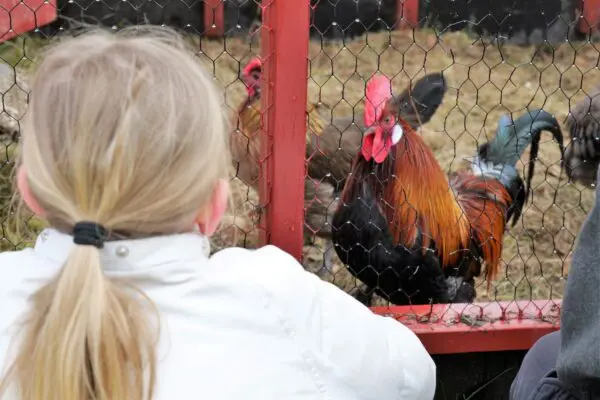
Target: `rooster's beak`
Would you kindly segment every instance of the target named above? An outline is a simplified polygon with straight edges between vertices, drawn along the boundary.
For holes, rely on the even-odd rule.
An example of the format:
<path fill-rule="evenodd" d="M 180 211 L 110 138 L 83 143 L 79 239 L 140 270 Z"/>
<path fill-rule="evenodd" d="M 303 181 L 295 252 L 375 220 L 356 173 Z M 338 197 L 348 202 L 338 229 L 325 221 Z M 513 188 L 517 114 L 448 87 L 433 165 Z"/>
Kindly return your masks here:
<path fill-rule="evenodd" d="M 364 135 L 361 150 L 363 156 L 368 162 L 372 159 L 379 164 L 385 160 L 389 152 L 389 148 L 388 144 L 389 140 L 383 137 L 383 131 L 381 127 L 373 127 L 366 130 Z"/>
<path fill-rule="evenodd" d="M 246 88 L 249 98 L 253 98 L 259 95 L 260 95 L 260 85 L 256 84 L 252 79 L 247 76 L 242 76 L 241 79 L 243 83 Z"/>

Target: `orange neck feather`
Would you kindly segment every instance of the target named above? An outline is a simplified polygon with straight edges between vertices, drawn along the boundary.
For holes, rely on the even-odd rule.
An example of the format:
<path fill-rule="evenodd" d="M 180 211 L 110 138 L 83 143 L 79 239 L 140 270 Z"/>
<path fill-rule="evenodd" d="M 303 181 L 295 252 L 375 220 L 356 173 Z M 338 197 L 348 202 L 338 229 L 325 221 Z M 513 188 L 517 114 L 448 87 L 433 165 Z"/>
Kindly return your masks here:
<path fill-rule="evenodd" d="M 434 241 L 444 266 L 453 264 L 459 257 L 461 249 L 468 244 L 469 224 L 449 185 L 447 177 L 441 168 L 432 152 L 420 136 L 408 124 L 403 124 L 404 136 L 396 146 L 394 171 L 396 183 L 388 185 L 384 198 L 389 206 L 386 211 L 391 231 L 396 243 L 401 243 L 411 246 L 416 242 L 417 226 L 423 235 L 423 246 L 429 246 L 432 239 Z"/>
<path fill-rule="evenodd" d="M 260 98 L 247 98 L 240 106 L 238 110 L 239 120 L 239 129 L 243 131 L 245 135 L 250 138 L 260 133 L 261 111 L 261 105 Z"/>

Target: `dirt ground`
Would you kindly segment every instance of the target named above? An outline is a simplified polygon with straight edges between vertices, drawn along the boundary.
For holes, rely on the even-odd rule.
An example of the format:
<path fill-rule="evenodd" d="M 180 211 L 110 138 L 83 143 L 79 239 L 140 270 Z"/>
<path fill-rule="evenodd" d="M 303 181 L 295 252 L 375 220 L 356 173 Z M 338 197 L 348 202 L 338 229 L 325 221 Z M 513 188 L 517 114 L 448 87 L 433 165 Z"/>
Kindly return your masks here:
<path fill-rule="evenodd" d="M 442 167 L 449 171 L 463 167 L 463 158 L 473 155 L 477 145 L 492 137 L 501 114 L 512 113 L 516 117 L 528 108 L 541 108 L 554 114 L 562 124 L 569 111 L 569 106 L 579 101 L 587 90 L 600 83 L 599 52 L 589 43 L 567 43 L 558 48 L 542 48 L 518 47 L 470 36 L 464 33 L 451 33 L 440 36 L 431 31 L 369 34 L 344 45 L 311 42 L 309 46 L 310 72 L 308 87 L 310 101 L 323 103 L 333 109 L 334 117 L 354 113 L 360 117 L 365 79 L 378 70 L 394 78 L 393 83 L 399 93 L 411 79 L 418 78 L 426 72 L 444 71 L 450 89 L 441 108 L 423 131 L 426 141 L 434 151 Z M 533 198 L 528 204 L 521 220 L 505 234 L 503 257 L 504 265 L 500 275 L 488 293 L 484 281 L 478 287 L 478 300 L 546 299 L 562 297 L 564 280 L 567 273 L 575 238 L 594 198 L 593 189 L 569 184 L 560 175 L 559 150 L 548 134 L 543 137 L 534 180 Z M 237 78 L 240 68 L 250 57 L 260 51 L 260 43 L 238 38 L 221 41 L 195 39 L 201 50 L 199 54 L 224 88 L 225 102 L 234 112 L 243 97 L 244 87 Z M 223 224 L 222 230 L 213 240 L 214 250 L 234 244 L 252 248 L 258 244 L 258 231 L 249 215 L 257 201 L 257 194 L 234 178 L 234 206 Z M 7 79 L 0 88 L 5 94 L 5 102 L 20 116 L 24 109 L 24 95 Z M 307 244 L 304 249 L 304 263 L 311 269 L 320 264 L 324 248 L 318 239 L 314 246 Z M 346 290 L 357 284 L 336 258 L 337 264 L 331 281 Z M 14 64 L 15 59 L 7 57 L 6 48 L 0 48 L 0 56 Z"/>

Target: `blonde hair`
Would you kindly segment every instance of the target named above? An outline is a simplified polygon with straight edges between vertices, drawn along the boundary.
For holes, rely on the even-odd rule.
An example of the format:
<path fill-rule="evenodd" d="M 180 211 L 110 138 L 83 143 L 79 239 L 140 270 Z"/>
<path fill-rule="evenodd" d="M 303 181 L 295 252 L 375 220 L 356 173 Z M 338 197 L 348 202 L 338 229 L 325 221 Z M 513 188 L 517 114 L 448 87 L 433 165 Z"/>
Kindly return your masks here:
<path fill-rule="evenodd" d="M 124 29 L 116 33 L 100 29 L 85 32 L 75 37 L 66 37 L 46 48 L 31 85 L 31 95 L 22 140 L 20 159 L 32 194 L 46 214 L 45 219 L 57 229 L 69 234 L 78 221 L 93 221 L 131 238 L 191 231 L 196 215 L 208 204 L 218 180 L 227 178 L 230 165 L 226 120 L 212 80 L 178 34 L 167 28 L 145 26 Z M 92 246 L 75 245 L 58 276 L 34 294 L 17 355 L 0 384 L 0 396 L 15 389 L 19 399 L 104 400 L 134 400 L 152 398 L 155 379 L 157 330 L 150 317 L 157 315 L 154 305 L 142 294 L 121 281 L 106 278 L 102 269 L 99 249 Z"/>

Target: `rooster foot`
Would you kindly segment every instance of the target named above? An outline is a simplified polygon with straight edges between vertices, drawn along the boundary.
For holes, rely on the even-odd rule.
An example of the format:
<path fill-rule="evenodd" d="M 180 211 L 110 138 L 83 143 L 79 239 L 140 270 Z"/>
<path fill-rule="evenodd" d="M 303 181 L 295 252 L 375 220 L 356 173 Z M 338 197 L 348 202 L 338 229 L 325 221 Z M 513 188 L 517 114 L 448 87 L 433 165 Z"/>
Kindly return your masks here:
<path fill-rule="evenodd" d="M 461 277 L 447 277 L 446 281 L 448 288 L 448 296 L 451 303 L 471 303 L 475 300 L 476 294 L 475 285 L 473 280 L 465 280 Z"/>
<path fill-rule="evenodd" d="M 461 277 L 451 277 L 453 276 L 446 278 L 446 282 L 448 289 L 448 296 L 451 300 L 455 298 L 457 294 L 459 289 L 463 283 L 463 278 Z"/>
<path fill-rule="evenodd" d="M 351 290 L 349 294 L 367 307 L 371 307 L 373 301 L 373 297 L 375 289 L 369 287 L 363 283 L 361 283 Z"/>

